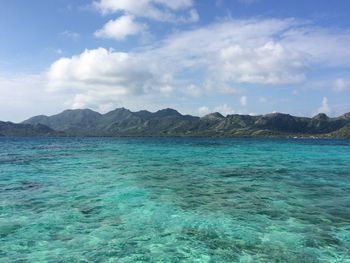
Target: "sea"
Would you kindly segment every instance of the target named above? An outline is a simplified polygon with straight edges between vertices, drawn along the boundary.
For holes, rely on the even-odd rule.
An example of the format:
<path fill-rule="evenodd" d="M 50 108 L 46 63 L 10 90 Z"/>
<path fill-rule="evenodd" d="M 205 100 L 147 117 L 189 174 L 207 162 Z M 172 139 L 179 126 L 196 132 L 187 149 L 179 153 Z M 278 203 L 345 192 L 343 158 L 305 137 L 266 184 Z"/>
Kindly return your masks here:
<path fill-rule="evenodd" d="M 325 262 L 350 262 L 350 140 L 290 139 L 179 138 L 0 138 L 0 262 L 214 262 Z"/>

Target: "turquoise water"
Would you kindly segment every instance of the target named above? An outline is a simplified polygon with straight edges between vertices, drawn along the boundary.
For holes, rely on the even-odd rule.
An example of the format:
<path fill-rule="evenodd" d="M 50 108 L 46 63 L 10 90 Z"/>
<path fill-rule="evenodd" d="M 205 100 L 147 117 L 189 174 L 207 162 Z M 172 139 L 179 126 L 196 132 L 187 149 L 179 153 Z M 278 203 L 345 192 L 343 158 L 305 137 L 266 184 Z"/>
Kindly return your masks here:
<path fill-rule="evenodd" d="M 350 141 L 332 140 L 260 140 L 244 139 L 166 138 L 104 139 L 86 138 L 31 139 L 25 138 L 11 139 L 1 138 L 0 146 L 0 262 L 338 262 L 350 262 Z"/>

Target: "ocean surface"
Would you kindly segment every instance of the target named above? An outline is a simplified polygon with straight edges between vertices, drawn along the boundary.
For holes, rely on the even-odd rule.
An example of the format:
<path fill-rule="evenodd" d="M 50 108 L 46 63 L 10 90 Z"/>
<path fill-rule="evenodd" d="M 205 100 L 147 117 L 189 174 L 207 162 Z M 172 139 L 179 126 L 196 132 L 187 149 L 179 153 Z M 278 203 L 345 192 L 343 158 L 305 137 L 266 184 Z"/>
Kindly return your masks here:
<path fill-rule="evenodd" d="M 0 262 L 227 262 L 350 262 L 350 140 L 287 140 L 188 138 L 11 138 L 0 138 Z"/>

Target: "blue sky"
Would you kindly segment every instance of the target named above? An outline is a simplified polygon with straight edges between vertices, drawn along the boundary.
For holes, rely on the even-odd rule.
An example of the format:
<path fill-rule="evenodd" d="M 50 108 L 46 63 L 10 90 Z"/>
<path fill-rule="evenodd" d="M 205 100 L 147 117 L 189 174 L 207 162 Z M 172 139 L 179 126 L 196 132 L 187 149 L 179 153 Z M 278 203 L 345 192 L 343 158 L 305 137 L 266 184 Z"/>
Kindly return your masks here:
<path fill-rule="evenodd" d="M 33 115 L 42 114 L 55 114 L 67 108 L 90 108 L 104 113 L 119 106 L 135 110 L 147 109 L 153 111 L 168 107 L 176 108 L 181 112 L 200 116 L 213 111 L 219 111 L 224 114 L 263 114 L 276 111 L 298 115 L 311 116 L 321 111 L 333 116 L 350 111 L 350 7 L 350 1 L 302 0 L 287 1 L 269 0 L 219 0 L 215 1 L 175 0 L 77 0 L 73 1 L 61 0 L 52 1 L 36 0 L 29 1 L 15 0 L 3 0 L 0 15 L 0 120 L 20 121 Z"/>

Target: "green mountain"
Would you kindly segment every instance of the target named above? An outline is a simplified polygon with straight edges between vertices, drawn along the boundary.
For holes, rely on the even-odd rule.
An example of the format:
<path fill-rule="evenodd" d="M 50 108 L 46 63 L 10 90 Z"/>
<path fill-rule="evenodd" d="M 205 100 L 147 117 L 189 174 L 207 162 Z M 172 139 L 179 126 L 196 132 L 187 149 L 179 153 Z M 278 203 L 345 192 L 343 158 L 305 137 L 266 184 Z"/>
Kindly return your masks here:
<path fill-rule="evenodd" d="M 21 123 L 35 127 L 37 125 L 44 125 L 55 131 L 63 133 L 68 136 L 222 136 L 245 137 L 303 137 L 350 138 L 350 112 L 339 117 L 331 118 L 324 114 L 319 114 L 312 118 L 302 117 L 296 117 L 288 114 L 274 113 L 259 116 L 241 115 L 236 114 L 224 116 L 219 113 L 211 113 L 201 118 L 188 115 L 183 115 L 172 109 L 164 109 L 153 113 L 145 110 L 136 112 L 123 108 L 119 108 L 105 114 L 98 113 L 89 109 L 66 110 L 56 115 L 50 116 L 39 115 L 31 118 Z"/>
<path fill-rule="evenodd" d="M 0 136 L 55 136 L 61 134 L 46 126 L 39 123 L 31 125 L 32 124 L 17 124 L 9 122 L 4 122 L 0 121 Z"/>

